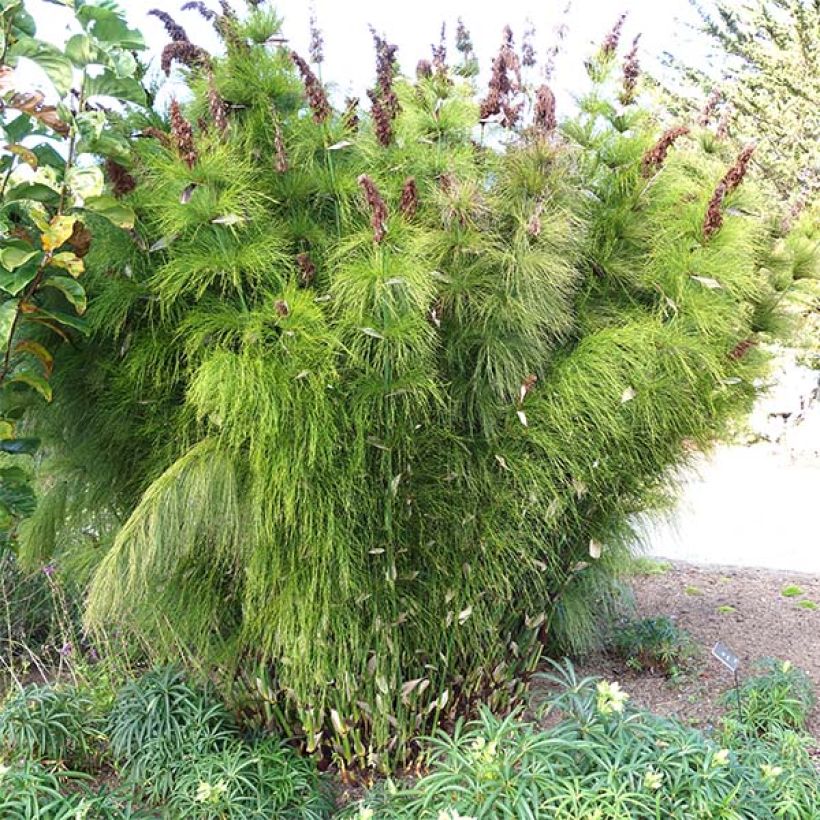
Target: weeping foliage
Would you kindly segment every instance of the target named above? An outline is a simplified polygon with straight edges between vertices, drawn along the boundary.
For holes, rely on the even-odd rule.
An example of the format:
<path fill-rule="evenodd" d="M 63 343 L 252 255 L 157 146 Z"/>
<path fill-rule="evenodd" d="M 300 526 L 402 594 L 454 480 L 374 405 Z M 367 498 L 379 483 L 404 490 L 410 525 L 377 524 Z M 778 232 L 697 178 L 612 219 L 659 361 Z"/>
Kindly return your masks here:
<path fill-rule="evenodd" d="M 502 710 L 516 701 L 545 644 L 584 650 L 617 600 L 617 575 L 631 543 L 630 516 L 668 498 L 671 472 L 748 400 L 759 356 L 738 346 L 751 338 L 753 312 L 768 287 L 758 259 L 768 245 L 754 192 L 743 185 L 725 199 L 723 228 L 705 239 L 704 218 L 715 188 L 733 161 L 704 151 L 696 135 L 680 140 L 648 177 L 641 162 L 660 134 L 651 118 L 633 104 L 622 106 L 604 54 L 595 65 L 596 90 L 562 132 L 510 131 L 504 152 L 476 143 L 478 108 L 468 84 L 440 70 L 413 83 L 380 66 L 380 95 L 392 88 L 398 107 L 388 135 L 383 117 L 361 115 L 358 129 L 337 112 L 317 124 L 287 51 L 265 44 L 279 24 L 261 5 L 243 22 L 228 23 L 227 54 L 185 74 L 195 96 L 183 113 L 194 125 L 195 164 L 158 139 L 136 139 L 129 169 L 138 185 L 126 198 L 139 217 L 134 233 L 101 226 L 87 260 L 92 338 L 62 355 L 54 404 L 41 414 L 77 500 L 61 526 L 69 529 L 92 504 L 109 515 L 110 544 L 90 584 L 87 617 L 92 628 L 115 621 L 149 640 L 159 658 L 185 655 L 221 672 L 225 687 L 272 723 L 340 762 L 390 768 L 413 752 L 413 738 L 483 700 Z M 31 531 L 28 553 L 43 561 L 61 525 L 46 520 Z M 215 90 L 229 113 L 224 135 L 211 118 Z"/>

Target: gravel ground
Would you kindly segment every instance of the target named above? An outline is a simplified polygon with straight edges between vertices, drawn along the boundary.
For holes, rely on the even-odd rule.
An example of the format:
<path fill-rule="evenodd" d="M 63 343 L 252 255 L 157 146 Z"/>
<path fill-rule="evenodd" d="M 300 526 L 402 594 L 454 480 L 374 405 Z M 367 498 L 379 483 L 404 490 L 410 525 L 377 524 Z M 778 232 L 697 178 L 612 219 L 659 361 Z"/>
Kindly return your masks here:
<path fill-rule="evenodd" d="M 701 728 L 715 723 L 720 713 L 719 696 L 733 683 L 731 673 L 711 656 L 711 649 L 718 640 L 729 646 L 739 658 L 741 676 L 751 674 L 755 661 L 767 657 L 790 660 L 808 673 L 820 694 L 820 576 L 780 571 L 694 566 L 673 562 L 663 574 L 636 577 L 633 584 L 639 617 L 667 615 L 692 635 L 700 650 L 681 679 L 673 681 L 659 675 L 632 672 L 616 660 L 602 655 L 578 661 L 578 673 L 599 675 L 619 681 L 635 704 L 658 713 L 676 717 Z M 820 742 L 820 709 L 815 708 L 809 723 L 809 732 Z M 800 594 L 788 596 L 782 592 L 790 586 L 799 587 Z"/>

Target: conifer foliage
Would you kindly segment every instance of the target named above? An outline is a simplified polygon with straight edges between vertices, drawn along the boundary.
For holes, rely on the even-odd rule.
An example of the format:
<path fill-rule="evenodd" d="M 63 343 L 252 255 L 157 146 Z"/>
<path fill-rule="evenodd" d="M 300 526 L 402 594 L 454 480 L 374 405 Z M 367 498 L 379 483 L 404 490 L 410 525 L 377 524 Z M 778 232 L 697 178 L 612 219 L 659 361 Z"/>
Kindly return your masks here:
<path fill-rule="evenodd" d="M 765 241 L 748 183 L 725 187 L 719 226 L 704 232 L 708 205 L 728 168 L 681 130 L 664 135 L 635 101 L 640 93 L 636 54 L 617 56 L 620 26 L 588 67 L 597 84 L 578 118 L 556 130 L 550 89 L 539 87 L 540 121 L 526 124 L 528 77 L 519 71 L 512 33 L 505 31 L 485 111 L 502 114 L 483 124 L 472 89 L 439 59 L 412 82 L 399 74 L 395 47 L 376 35 L 377 73 L 369 112 L 334 109 L 314 67 L 282 41 L 280 21 L 265 3 L 251 3 L 245 15 L 213 14 L 226 43 L 224 56 L 205 56 L 170 19 L 174 55 L 195 55 L 182 70 L 194 98 L 173 104 L 167 131 L 145 126 L 127 165 L 111 181 L 137 216 L 133 232 L 101 223 L 87 259 L 90 338 L 59 353 L 54 403 L 36 419 L 51 438 L 66 485 L 59 522 L 44 503 L 29 528 L 28 553 L 42 561 L 50 539 L 63 545 L 94 499 L 116 522 L 93 543 L 102 557 L 91 584 L 87 619 L 92 626 L 116 620 L 148 638 L 157 655 L 194 657 L 221 672 L 225 687 L 252 699 L 270 722 L 340 762 L 388 769 L 413 751 L 412 739 L 483 700 L 502 710 L 517 698 L 545 643 L 584 647 L 613 598 L 613 582 L 630 538 L 629 515 L 665 497 L 668 471 L 697 443 L 705 444 L 746 397 L 757 353 L 731 354 L 752 335 L 752 312 L 765 289 L 756 262 Z M 475 138 L 506 126 L 504 152 L 484 147 Z"/>

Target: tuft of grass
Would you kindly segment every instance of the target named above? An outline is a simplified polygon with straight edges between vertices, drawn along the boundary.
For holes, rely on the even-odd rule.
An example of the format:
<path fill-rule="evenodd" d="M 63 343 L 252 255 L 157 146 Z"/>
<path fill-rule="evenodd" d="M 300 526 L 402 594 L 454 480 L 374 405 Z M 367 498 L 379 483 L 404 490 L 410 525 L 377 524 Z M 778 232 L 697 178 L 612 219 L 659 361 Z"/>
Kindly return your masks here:
<path fill-rule="evenodd" d="M 799 585 L 791 584 L 784 587 L 781 591 L 781 596 L 789 598 L 794 597 L 798 597 L 804 594 L 803 589 Z"/>
<path fill-rule="evenodd" d="M 820 608 L 816 602 L 812 600 L 808 599 L 804 599 L 796 602 L 796 606 L 802 609 L 809 610 L 816 610 Z"/>
<path fill-rule="evenodd" d="M 699 596 L 703 594 L 703 591 L 699 587 L 692 585 L 688 585 L 685 589 L 685 594 L 691 596 Z"/>
<path fill-rule="evenodd" d="M 628 567 L 627 572 L 634 575 L 641 576 L 653 576 L 666 574 L 671 570 L 672 566 L 669 562 L 655 559 L 643 556 L 639 556 L 632 559 Z"/>
<path fill-rule="evenodd" d="M 737 611 L 735 606 L 729 605 L 722 605 L 717 608 L 717 612 L 725 614 L 735 612 Z"/>

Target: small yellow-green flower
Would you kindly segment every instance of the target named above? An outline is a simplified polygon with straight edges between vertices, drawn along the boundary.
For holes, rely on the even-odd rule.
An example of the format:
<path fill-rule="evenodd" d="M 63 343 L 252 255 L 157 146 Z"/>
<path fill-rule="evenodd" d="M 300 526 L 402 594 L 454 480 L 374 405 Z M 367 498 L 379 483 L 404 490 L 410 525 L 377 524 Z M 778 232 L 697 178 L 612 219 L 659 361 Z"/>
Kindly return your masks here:
<path fill-rule="evenodd" d="M 360 807 L 357 817 L 357 820 L 373 820 L 374 816 L 374 812 L 373 809 L 365 807 Z"/>
<path fill-rule="evenodd" d="M 729 750 L 724 748 L 723 748 L 713 754 L 712 760 L 715 765 L 724 765 L 728 762 Z"/>
<path fill-rule="evenodd" d="M 650 767 L 644 777 L 644 787 L 650 790 L 657 790 L 661 788 L 663 779 L 663 775 Z"/>
<path fill-rule="evenodd" d="M 761 767 L 761 771 L 764 779 L 775 779 L 780 776 L 783 772 L 783 768 L 779 766 L 772 766 L 764 763 Z"/>
<path fill-rule="evenodd" d="M 198 786 L 195 798 L 196 802 L 209 803 L 216 803 L 227 791 L 227 784 L 223 781 L 219 781 L 216 785 L 212 785 L 202 780 Z"/>
<path fill-rule="evenodd" d="M 627 693 L 622 690 L 617 682 L 600 681 L 597 685 L 597 710 L 603 715 L 608 715 L 615 712 L 619 713 L 623 712 L 626 700 L 630 697 Z"/>

